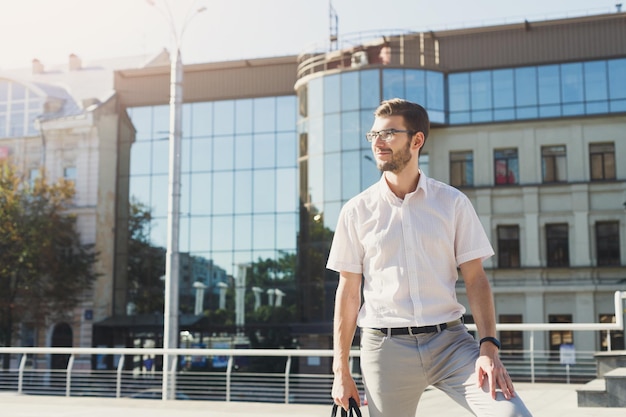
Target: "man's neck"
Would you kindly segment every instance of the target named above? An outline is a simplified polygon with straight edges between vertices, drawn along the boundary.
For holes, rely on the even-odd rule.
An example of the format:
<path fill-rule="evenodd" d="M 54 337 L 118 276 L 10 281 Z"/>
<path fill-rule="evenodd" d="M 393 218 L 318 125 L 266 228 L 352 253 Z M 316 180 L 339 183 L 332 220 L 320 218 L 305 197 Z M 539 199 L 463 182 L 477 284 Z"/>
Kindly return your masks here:
<path fill-rule="evenodd" d="M 417 186 L 421 173 L 418 167 L 411 169 L 407 167 L 398 173 L 389 171 L 383 172 L 388 185 L 392 192 L 400 199 L 404 199 L 407 194 L 414 192 L 417 188 Z"/>

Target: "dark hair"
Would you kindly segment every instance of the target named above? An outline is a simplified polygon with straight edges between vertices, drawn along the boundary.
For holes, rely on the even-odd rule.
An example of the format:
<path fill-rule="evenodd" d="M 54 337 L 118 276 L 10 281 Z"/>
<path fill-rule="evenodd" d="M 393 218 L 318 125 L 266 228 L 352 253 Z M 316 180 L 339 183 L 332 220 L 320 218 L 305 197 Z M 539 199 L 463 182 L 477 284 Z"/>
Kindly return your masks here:
<path fill-rule="evenodd" d="M 430 125 L 428 114 L 426 110 L 421 105 L 406 100 L 395 98 L 394 99 L 386 100 L 381 103 L 374 113 L 375 117 L 386 117 L 398 115 L 403 117 L 407 130 L 418 132 L 422 132 L 424 136 L 424 143 L 425 143 L 429 133 Z"/>

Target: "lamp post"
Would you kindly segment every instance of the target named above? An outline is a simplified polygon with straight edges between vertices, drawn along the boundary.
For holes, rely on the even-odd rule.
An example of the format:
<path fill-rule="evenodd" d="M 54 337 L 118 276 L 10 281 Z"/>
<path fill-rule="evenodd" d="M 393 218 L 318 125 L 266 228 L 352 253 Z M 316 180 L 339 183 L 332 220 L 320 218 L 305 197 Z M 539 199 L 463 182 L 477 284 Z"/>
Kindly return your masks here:
<path fill-rule="evenodd" d="M 181 40 L 190 21 L 199 13 L 205 11 L 205 7 L 194 9 L 190 8 L 179 31 L 176 26 L 169 4 L 166 0 L 161 1 L 161 6 L 157 5 L 157 0 L 146 0 L 149 4 L 157 9 L 164 17 L 168 24 L 173 43 L 170 52 L 171 67 L 170 72 L 170 103 L 169 136 L 169 168 L 168 193 L 167 242 L 164 301 L 163 349 L 177 348 L 179 339 L 178 323 L 180 258 L 179 253 L 179 235 L 181 180 L 182 99 L 183 95 L 183 69 L 181 55 Z M 163 371 L 162 400 L 174 399 L 176 368 L 175 355 L 163 354 Z"/>

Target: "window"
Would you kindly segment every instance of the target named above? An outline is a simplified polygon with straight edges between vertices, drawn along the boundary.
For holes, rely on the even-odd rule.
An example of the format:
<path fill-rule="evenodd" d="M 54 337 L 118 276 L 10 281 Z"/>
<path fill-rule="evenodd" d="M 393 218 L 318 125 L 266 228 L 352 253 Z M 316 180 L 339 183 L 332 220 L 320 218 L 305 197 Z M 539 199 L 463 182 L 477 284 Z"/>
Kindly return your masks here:
<path fill-rule="evenodd" d="M 69 166 L 64 168 L 64 178 L 67 180 L 75 182 L 77 173 L 76 167 L 73 166 Z"/>
<path fill-rule="evenodd" d="M 584 71 L 585 89 L 584 93 L 586 102 L 586 114 L 603 113 L 607 113 L 609 109 L 608 102 L 608 80 L 607 61 L 593 61 L 584 63 Z"/>
<path fill-rule="evenodd" d="M 503 347 L 500 356 L 507 357 L 522 357 L 524 348 L 523 339 L 523 331 L 500 331 L 499 337 Z M 499 316 L 499 323 L 523 323 L 522 319 L 522 315 L 516 314 L 503 314 Z"/>
<path fill-rule="evenodd" d="M 520 268 L 520 261 L 519 226 L 515 225 L 511 226 L 497 226 L 498 242 L 498 266 L 501 268 Z"/>
<path fill-rule="evenodd" d="M 592 143 L 589 148 L 590 158 L 590 164 L 591 180 L 607 180 L 616 178 L 615 155 L 614 143 Z"/>
<path fill-rule="evenodd" d="M 512 69 L 504 69 L 500 70 L 495 70 L 492 72 L 493 84 L 494 116 L 494 120 L 511 120 L 515 119 L 515 108 L 514 85 L 514 74 Z"/>
<path fill-rule="evenodd" d="M 383 71 L 382 72 L 382 82 L 383 80 L 382 90 L 383 100 L 390 99 L 396 97 L 403 97 L 405 94 L 405 88 L 404 69 L 388 69 Z"/>
<path fill-rule="evenodd" d="M 525 67 L 514 69 L 515 89 L 516 113 L 516 119 L 529 119 L 538 117 L 538 111 L 537 106 L 538 102 L 537 81 L 537 67 Z"/>
<path fill-rule="evenodd" d="M 558 146 L 546 146 L 542 147 L 542 177 L 544 183 L 559 182 L 566 181 L 567 177 L 566 168 L 566 149 L 564 145 L 560 145 Z"/>
<path fill-rule="evenodd" d="M 495 179 L 495 185 L 517 184 L 519 172 L 518 163 L 518 156 L 517 149 L 504 149 L 502 150 L 496 150 L 494 153 Z"/>
<path fill-rule="evenodd" d="M 546 224 L 547 267 L 560 267 L 569 266 L 569 247 L 568 234 L 569 228 L 568 224 Z"/>
<path fill-rule="evenodd" d="M 470 89 L 471 107 L 472 113 L 471 120 L 473 123 L 490 121 L 493 119 L 492 112 L 493 105 L 492 98 L 492 90 L 491 71 L 477 71 L 470 74 Z"/>
<path fill-rule="evenodd" d="M 624 350 L 625 346 L 624 341 L 624 332 L 617 330 L 610 330 L 610 344 L 611 350 Z M 608 332 L 605 329 L 600 332 L 600 351 L 607 351 L 609 346 Z M 601 314 L 599 317 L 599 323 L 616 323 L 615 314 Z"/>
<path fill-rule="evenodd" d="M 549 332 L 550 346 L 550 356 L 552 360 L 560 360 L 560 348 L 562 344 L 573 344 L 573 331 L 569 330 L 553 330 Z M 549 315 L 549 323 L 572 323 L 572 315 L 568 314 L 557 314 L 553 315 Z"/>
<path fill-rule="evenodd" d="M 40 115 L 44 109 L 44 98 L 39 96 L 33 91 L 21 84 L 7 79 L 0 79 L 0 138 L 9 137 L 34 136 L 39 133 L 35 126 L 35 120 Z"/>
<path fill-rule="evenodd" d="M 460 152 L 450 152 L 450 184 L 456 187 L 469 186 L 473 185 L 473 151 L 462 151 Z"/>
<path fill-rule="evenodd" d="M 538 67 L 538 87 L 539 107 L 540 117 L 557 117 L 561 116 L 561 101 L 560 74 L 560 65 L 545 65 Z"/>
<path fill-rule="evenodd" d="M 608 61 L 608 77 L 609 83 L 608 87 L 610 103 L 610 112 L 623 112 L 626 107 L 626 80 L 624 76 L 626 69 L 626 59 L 617 59 Z"/>
<path fill-rule="evenodd" d="M 470 123 L 470 90 L 469 73 L 462 73 L 460 74 L 450 74 L 448 77 L 448 91 L 450 119 L 450 123 L 455 124 L 466 123 Z"/>
<path fill-rule="evenodd" d="M 35 168 L 29 170 L 29 183 L 31 187 L 34 187 L 35 183 L 35 181 L 39 178 L 40 174 L 40 173 L 39 169 Z"/>
<path fill-rule="evenodd" d="M 583 67 L 582 63 L 568 63 L 561 65 L 561 85 L 562 107 L 564 115 L 571 115 L 584 114 L 584 86 Z"/>
<path fill-rule="evenodd" d="M 431 123 L 445 123 L 445 114 L 444 110 L 445 106 L 444 89 L 444 74 L 434 71 L 426 71 L 426 82 L 427 90 L 426 107 L 429 112 L 429 116 Z"/>
<path fill-rule="evenodd" d="M 597 266 L 621 265 L 620 256 L 619 229 L 619 222 L 615 221 L 607 221 L 605 222 L 596 222 L 595 226 L 596 236 L 596 246 Z"/>

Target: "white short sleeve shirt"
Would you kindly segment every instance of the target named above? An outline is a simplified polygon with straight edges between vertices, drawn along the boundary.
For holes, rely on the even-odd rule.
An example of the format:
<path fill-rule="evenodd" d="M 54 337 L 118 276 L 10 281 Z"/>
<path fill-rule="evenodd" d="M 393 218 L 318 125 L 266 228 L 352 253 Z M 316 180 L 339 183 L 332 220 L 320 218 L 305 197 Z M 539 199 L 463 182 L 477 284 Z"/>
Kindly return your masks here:
<path fill-rule="evenodd" d="M 466 310 L 456 299 L 455 285 L 458 278 L 457 266 L 465 262 L 476 259 L 484 260 L 493 255 L 493 250 L 471 202 L 462 192 L 448 185 L 427 177 L 422 172 L 416 191 L 405 196 L 404 200 L 397 197 L 390 189 L 383 174 L 379 181 L 346 203 L 340 213 L 327 264 L 330 270 L 364 274 L 364 301 L 356 323 L 361 327 L 396 327 L 432 325 L 458 319 Z"/>

